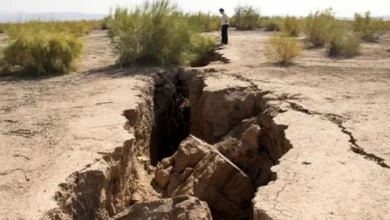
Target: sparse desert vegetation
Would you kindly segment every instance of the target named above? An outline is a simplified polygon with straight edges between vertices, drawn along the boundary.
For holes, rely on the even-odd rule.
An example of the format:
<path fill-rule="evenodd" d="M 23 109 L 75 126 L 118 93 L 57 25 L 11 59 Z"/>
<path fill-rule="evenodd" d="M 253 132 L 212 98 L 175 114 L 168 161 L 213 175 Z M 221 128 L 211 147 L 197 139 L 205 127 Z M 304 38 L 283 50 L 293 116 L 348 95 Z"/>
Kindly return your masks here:
<path fill-rule="evenodd" d="M 389 152 L 390 41 L 389 22 L 373 14 L 356 14 L 354 18 L 342 19 L 332 10 L 321 10 L 304 17 L 284 16 L 262 16 L 273 13 L 260 11 L 251 6 L 239 6 L 225 9 L 230 18 L 229 45 L 215 45 L 221 35 L 221 19 L 217 8 L 199 12 L 184 9 L 170 0 L 155 0 L 126 7 L 118 6 L 109 14 L 101 15 L 102 20 L 80 21 L 34 21 L 0 24 L 0 164 L 0 218 L 38 220 L 98 219 L 104 220 L 144 219 L 255 220 L 272 219 L 276 220 L 325 219 L 387 219 L 389 212 L 390 157 Z"/>
<path fill-rule="evenodd" d="M 70 22 L 42 21 L 33 21 L 24 23 L 8 24 L 0 24 L 0 31 L 6 34 L 8 41 L 8 45 L 2 53 L 1 68 L 3 72 L 21 71 L 28 74 L 41 75 L 49 75 L 55 73 L 67 73 L 75 70 L 74 65 L 82 54 L 83 43 L 79 38 L 97 29 L 108 30 L 108 34 L 119 57 L 117 63 L 123 66 L 138 64 L 157 65 L 170 65 L 175 64 L 195 66 L 205 63 L 215 55 L 214 50 L 216 44 L 215 39 L 201 32 L 212 32 L 220 29 L 220 19 L 216 14 L 200 12 L 194 13 L 185 13 L 169 0 L 147 2 L 132 9 L 118 7 L 112 14 L 99 21 L 74 21 Z M 262 28 L 266 31 L 282 31 L 284 36 L 297 37 L 302 32 L 310 44 L 314 47 L 326 47 L 329 56 L 344 58 L 360 55 L 360 38 L 364 41 L 377 41 L 387 33 L 389 23 L 379 18 L 371 17 L 369 11 L 363 15 L 355 14 L 355 21 L 345 21 L 336 19 L 332 10 L 328 9 L 310 14 L 304 19 L 292 16 L 280 17 L 262 17 L 257 9 L 251 6 L 237 6 L 231 20 L 231 25 L 238 30 L 252 30 Z M 266 45 L 278 44 L 279 59 L 269 57 L 276 51 L 270 53 L 270 46 L 265 52 L 272 62 L 291 63 L 289 56 L 296 57 L 300 53 L 289 53 L 295 41 L 283 37 L 272 37 Z M 34 59 L 35 55 L 28 58 L 29 54 L 40 54 L 40 59 Z M 34 36 L 30 33 L 40 30 Z M 294 47 L 297 52 L 299 47 Z"/>
<path fill-rule="evenodd" d="M 364 41 L 371 42 L 377 41 L 382 37 L 389 31 L 390 31 L 390 27 L 389 24 L 382 19 L 380 18 L 373 18 L 370 13 L 371 12 L 366 12 L 364 15 L 356 13 L 355 15 L 355 19 L 353 25 L 354 31 L 358 33 Z"/>
<path fill-rule="evenodd" d="M 202 32 L 218 30 L 220 23 L 219 18 L 205 13 L 185 14 L 174 4 L 166 0 L 147 2 L 133 10 L 125 8 L 117 8 L 112 16 L 108 16 L 100 22 L 93 21 L 89 22 L 82 21 L 78 22 L 46 22 L 34 21 L 21 24 L 9 24 L 4 28 L 9 40 L 9 45 L 5 48 L 2 60 L 2 69 L 15 69 L 22 68 L 23 72 L 29 74 L 42 75 L 57 73 L 67 73 L 73 70 L 73 63 L 80 57 L 82 50 L 82 43 L 78 38 L 88 33 L 94 29 L 108 29 L 110 37 L 116 50 L 119 55 L 118 62 L 121 66 L 128 66 L 133 64 L 164 65 L 178 64 L 191 65 L 202 63 L 213 54 L 216 43 L 213 39 L 200 33 Z"/>
<path fill-rule="evenodd" d="M 68 22 L 46 21 L 31 21 L 26 23 L 4 24 L 2 26 L 7 38 L 7 44 L 3 50 L 0 57 L 1 61 L 0 69 L 4 72 L 21 72 L 27 75 L 48 75 L 62 73 L 68 73 L 74 70 L 74 64 L 77 59 L 81 57 L 83 46 L 83 42 L 78 38 L 89 33 L 93 30 L 99 28 L 100 21 L 78 21 Z"/>

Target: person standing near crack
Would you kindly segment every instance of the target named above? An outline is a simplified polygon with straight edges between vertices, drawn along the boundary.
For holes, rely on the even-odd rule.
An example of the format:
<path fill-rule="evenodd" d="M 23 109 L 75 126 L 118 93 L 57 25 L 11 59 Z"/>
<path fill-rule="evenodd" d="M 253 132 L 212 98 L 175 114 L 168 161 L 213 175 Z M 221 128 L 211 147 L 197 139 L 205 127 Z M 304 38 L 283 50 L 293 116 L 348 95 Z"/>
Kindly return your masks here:
<path fill-rule="evenodd" d="M 222 8 L 218 10 L 221 14 L 221 36 L 222 38 L 221 45 L 227 45 L 228 43 L 228 36 L 229 22 L 229 18 L 225 13 L 224 9 Z"/>

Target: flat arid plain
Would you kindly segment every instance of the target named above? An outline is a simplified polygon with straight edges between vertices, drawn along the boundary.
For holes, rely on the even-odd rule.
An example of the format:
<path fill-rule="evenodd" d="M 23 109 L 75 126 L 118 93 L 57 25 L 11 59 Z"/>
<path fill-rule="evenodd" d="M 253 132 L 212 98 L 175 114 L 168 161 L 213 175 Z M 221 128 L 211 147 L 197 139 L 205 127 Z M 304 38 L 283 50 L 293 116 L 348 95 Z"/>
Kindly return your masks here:
<path fill-rule="evenodd" d="M 9 76 L 0 78 L 0 219 L 148 219 L 148 215 L 158 219 L 211 219 L 210 210 L 214 219 L 295 219 L 299 220 L 328 219 L 390 219 L 390 47 L 384 43 L 363 43 L 360 56 L 348 59 L 328 58 L 324 49 L 307 49 L 291 66 L 278 66 L 269 63 L 263 53 L 265 42 L 272 34 L 264 31 L 240 31 L 230 30 L 230 44 L 217 50 L 218 56 L 204 67 L 168 68 L 146 67 L 120 68 L 113 66 L 117 57 L 113 52 L 106 31 L 94 31 L 83 37 L 86 47 L 82 59 L 77 63 L 78 71 L 67 75 L 36 79 Z M 0 41 L 5 43 L 5 36 L 0 34 Z M 180 144 L 178 149 L 171 148 Z"/>

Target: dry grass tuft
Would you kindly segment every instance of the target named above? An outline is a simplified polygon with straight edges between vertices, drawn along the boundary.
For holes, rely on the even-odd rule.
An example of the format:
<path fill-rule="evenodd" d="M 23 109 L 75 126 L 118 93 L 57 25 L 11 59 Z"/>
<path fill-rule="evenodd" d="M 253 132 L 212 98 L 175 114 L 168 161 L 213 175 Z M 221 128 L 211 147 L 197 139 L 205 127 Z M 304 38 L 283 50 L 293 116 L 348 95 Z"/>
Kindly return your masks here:
<path fill-rule="evenodd" d="M 285 36 L 273 36 L 266 41 L 264 54 L 271 62 L 283 65 L 287 65 L 292 64 L 293 61 L 301 54 L 303 50 L 303 46 L 300 42 L 293 38 Z"/>

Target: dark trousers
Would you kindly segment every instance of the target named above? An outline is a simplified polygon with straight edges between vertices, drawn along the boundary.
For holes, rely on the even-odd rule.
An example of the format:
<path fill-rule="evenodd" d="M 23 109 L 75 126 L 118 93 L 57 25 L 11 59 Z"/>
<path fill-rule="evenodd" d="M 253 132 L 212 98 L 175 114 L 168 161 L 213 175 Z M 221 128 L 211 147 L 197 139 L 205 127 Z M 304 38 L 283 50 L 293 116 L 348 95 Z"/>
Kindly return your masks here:
<path fill-rule="evenodd" d="M 228 44 L 228 31 L 229 25 L 225 24 L 227 25 L 223 25 L 221 29 L 222 42 L 220 43 L 224 44 Z"/>

